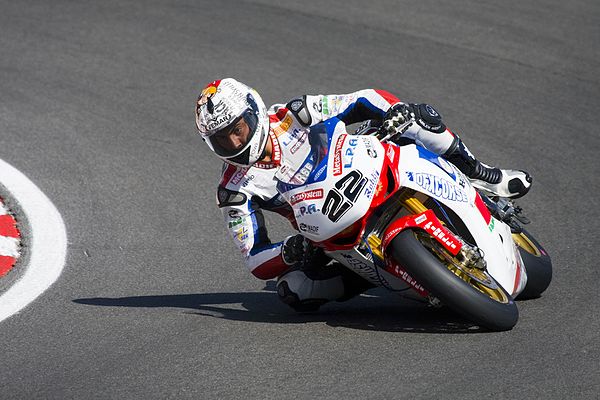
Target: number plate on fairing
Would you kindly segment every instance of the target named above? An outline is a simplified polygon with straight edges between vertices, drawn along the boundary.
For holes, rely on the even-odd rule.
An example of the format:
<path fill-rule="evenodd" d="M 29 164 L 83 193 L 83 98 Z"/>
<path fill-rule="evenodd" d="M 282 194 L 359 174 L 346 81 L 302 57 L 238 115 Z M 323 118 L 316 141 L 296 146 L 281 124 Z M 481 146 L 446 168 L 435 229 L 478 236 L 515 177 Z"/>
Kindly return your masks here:
<path fill-rule="evenodd" d="M 326 174 L 324 179 L 304 185 L 290 188 L 282 194 L 287 201 L 292 206 L 299 230 L 311 240 L 318 242 L 328 239 L 362 218 L 368 211 L 379 180 L 385 154 L 383 146 L 376 138 L 369 136 L 354 136 L 346 134 L 344 130 L 338 130 L 337 126 L 331 139 L 331 145 L 327 154 L 327 168 L 325 173 L 321 168 L 316 168 L 311 174 Z M 312 182 L 310 176 L 306 182 Z"/>

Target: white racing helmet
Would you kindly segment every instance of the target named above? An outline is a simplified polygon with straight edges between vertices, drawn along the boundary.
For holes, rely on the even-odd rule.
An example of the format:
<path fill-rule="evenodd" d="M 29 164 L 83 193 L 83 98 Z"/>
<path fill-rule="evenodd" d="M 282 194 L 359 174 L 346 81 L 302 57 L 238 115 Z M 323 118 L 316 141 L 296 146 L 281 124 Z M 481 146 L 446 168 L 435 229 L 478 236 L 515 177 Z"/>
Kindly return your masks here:
<path fill-rule="evenodd" d="M 213 152 L 227 163 L 245 167 L 253 164 L 262 158 L 269 135 L 269 120 L 266 107 L 259 94 L 253 89 L 231 78 L 213 81 L 203 89 L 196 103 L 196 124 L 200 134 Z M 226 133 L 232 129 L 242 117 L 250 128 L 246 142 L 243 146 L 234 150 L 224 148 L 215 139 L 215 135 L 222 132 Z"/>

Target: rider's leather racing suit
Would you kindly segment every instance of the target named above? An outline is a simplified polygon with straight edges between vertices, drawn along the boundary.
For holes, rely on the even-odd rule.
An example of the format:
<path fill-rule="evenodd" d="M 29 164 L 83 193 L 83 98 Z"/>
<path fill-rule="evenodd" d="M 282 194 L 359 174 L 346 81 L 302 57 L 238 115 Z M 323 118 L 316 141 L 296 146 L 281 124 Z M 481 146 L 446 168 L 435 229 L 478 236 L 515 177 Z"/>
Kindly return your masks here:
<path fill-rule="evenodd" d="M 291 208 L 277 192 L 274 177 L 280 162 L 282 151 L 293 153 L 302 146 L 308 146 L 308 128 L 335 115 L 347 125 L 368 120 L 381 120 L 388 109 L 400 100 L 393 95 L 383 90 L 364 89 L 353 93 L 342 95 L 306 95 L 292 100 L 286 104 L 277 104 L 270 107 L 269 112 L 273 153 L 271 162 L 259 162 L 248 168 L 242 168 L 225 163 L 217 192 L 217 202 L 231 236 L 243 255 L 247 267 L 254 276 L 265 280 L 280 277 L 288 270 L 286 290 L 291 286 L 296 286 L 294 295 L 301 301 L 313 297 L 329 300 L 344 298 L 344 283 L 340 277 L 330 276 L 318 282 L 305 276 L 303 272 L 291 269 L 282 259 L 282 242 L 272 243 L 268 236 L 263 214 L 263 210 L 274 211 L 285 217 L 297 228 Z M 456 144 L 455 136 L 445 127 L 437 132 L 431 132 L 416 123 L 403 136 L 441 155 Z"/>

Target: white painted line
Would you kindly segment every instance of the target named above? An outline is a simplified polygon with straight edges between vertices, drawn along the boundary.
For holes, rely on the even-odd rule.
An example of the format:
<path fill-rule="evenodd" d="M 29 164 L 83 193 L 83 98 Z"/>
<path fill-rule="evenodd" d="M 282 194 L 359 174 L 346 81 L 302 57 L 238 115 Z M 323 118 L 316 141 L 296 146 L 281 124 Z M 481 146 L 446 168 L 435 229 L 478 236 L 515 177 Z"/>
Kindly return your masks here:
<path fill-rule="evenodd" d="M 16 258 L 19 257 L 19 251 L 18 247 L 19 247 L 20 240 L 15 238 L 10 237 L 0 236 L 0 255 L 4 256 L 8 256 Z"/>
<path fill-rule="evenodd" d="M 58 279 L 64 266 L 67 248 L 67 241 L 66 230 L 61 215 L 52 203 L 42 191 L 22 173 L 7 163 L 0 159 L 0 181 L 8 190 L 21 207 L 29 223 L 30 231 L 29 265 L 25 266 L 25 271 L 21 278 L 0 296 L 0 321 L 1 321 L 20 311 L 44 292 Z"/>

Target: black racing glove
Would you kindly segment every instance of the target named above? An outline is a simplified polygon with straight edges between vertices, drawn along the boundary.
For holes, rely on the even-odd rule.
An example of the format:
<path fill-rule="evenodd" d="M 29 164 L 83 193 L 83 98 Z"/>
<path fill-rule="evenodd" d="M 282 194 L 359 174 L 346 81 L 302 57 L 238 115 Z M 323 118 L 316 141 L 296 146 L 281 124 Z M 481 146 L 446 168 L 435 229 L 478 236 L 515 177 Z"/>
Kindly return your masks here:
<path fill-rule="evenodd" d="M 403 103 L 397 103 L 392 105 L 384 115 L 380 131 L 382 134 L 386 135 L 390 134 L 393 135 L 402 132 L 397 132 L 397 128 L 403 124 L 411 119 L 415 115 L 412 113 L 412 109 L 410 105 Z"/>
<path fill-rule="evenodd" d="M 284 262 L 288 265 L 298 267 L 302 270 L 305 270 L 324 265 L 328 263 L 330 259 L 321 248 L 314 246 L 313 242 L 306 238 L 300 234 L 288 237 L 284 242 L 282 250 L 282 257 Z"/>
<path fill-rule="evenodd" d="M 421 127 L 426 130 L 437 133 L 445 132 L 446 127 L 442 121 L 441 115 L 429 104 L 401 103 L 396 103 L 388 110 L 384 116 L 381 131 L 386 134 L 395 134 L 404 132 L 397 132 L 397 128 L 409 120 L 413 120 Z"/>
<path fill-rule="evenodd" d="M 283 244 L 282 251 L 282 257 L 285 264 L 292 266 L 304 261 L 306 253 L 312 245 L 305 237 L 298 233 L 297 235 L 286 238 Z"/>

